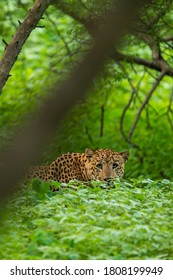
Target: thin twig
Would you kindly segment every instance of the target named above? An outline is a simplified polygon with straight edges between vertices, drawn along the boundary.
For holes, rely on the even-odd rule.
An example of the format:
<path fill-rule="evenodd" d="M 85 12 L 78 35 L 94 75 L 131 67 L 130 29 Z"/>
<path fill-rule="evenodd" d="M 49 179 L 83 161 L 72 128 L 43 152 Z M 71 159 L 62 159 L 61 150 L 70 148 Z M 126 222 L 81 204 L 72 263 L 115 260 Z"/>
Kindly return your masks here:
<path fill-rule="evenodd" d="M 103 135 L 104 127 L 104 114 L 105 108 L 104 110 L 104 105 L 102 105 L 100 109 L 101 110 L 100 115 L 100 137 L 104 136 Z"/>
<path fill-rule="evenodd" d="M 89 130 L 88 126 L 86 126 L 85 129 L 86 135 L 87 135 L 90 142 L 91 142 L 92 146 L 94 145 L 94 142 Z"/>
<path fill-rule="evenodd" d="M 6 39 L 2 39 L 2 41 L 5 45 L 6 48 L 8 45 L 8 43 L 4 40 Z"/>
<path fill-rule="evenodd" d="M 123 64 L 119 63 L 120 66 L 124 72 L 128 81 L 130 85 L 132 90 L 131 93 L 128 103 L 126 104 L 121 115 L 120 120 L 120 130 L 121 134 L 123 137 L 125 141 L 129 143 L 128 139 L 124 131 L 124 121 L 126 113 L 130 106 L 136 93 L 136 89 L 133 84 L 132 81 L 127 73 L 125 68 L 124 68 Z"/>
<path fill-rule="evenodd" d="M 60 38 L 64 44 L 65 47 L 67 51 L 67 53 L 70 59 L 70 61 L 72 65 L 73 67 L 74 65 L 74 63 L 72 59 L 73 54 L 70 49 L 68 45 L 68 44 L 65 39 L 62 35 L 60 31 L 58 30 L 57 23 L 56 24 L 52 18 L 51 18 L 47 12 L 45 12 L 45 14 L 47 17 L 49 21 L 52 25 L 55 31 Z"/>
<path fill-rule="evenodd" d="M 163 78 L 164 78 L 165 74 L 165 71 L 163 71 L 157 79 L 149 92 L 146 97 L 140 108 L 137 113 L 135 120 L 130 130 L 128 137 L 128 141 L 130 141 L 131 137 L 132 137 L 138 122 L 141 114 L 144 109 L 148 103 L 151 97 L 155 90 L 158 86 Z"/>
<path fill-rule="evenodd" d="M 172 92 L 170 96 L 170 100 L 167 110 L 167 112 L 166 112 L 169 123 L 172 130 L 173 130 L 173 111 L 172 107 L 173 99 L 173 89 Z M 171 118 L 170 116 L 171 114 Z"/>
<path fill-rule="evenodd" d="M 123 70 L 130 85 L 132 90 L 131 93 L 131 95 L 128 102 L 124 108 L 120 118 L 120 130 L 121 134 L 126 142 L 130 144 L 134 147 L 138 149 L 139 149 L 139 145 L 138 145 L 134 143 L 130 140 L 130 142 L 124 131 L 124 122 L 125 116 L 127 112 L 131 105 L 134 98 L 137 94 L 138 90 L 143 79 L 145 74 L 145 71 L 138 83 L 136 87 L 134 87 L 133 83 L 128 74 L 126 71 L 126 70 L 122 64 L 119 64 Z"/>

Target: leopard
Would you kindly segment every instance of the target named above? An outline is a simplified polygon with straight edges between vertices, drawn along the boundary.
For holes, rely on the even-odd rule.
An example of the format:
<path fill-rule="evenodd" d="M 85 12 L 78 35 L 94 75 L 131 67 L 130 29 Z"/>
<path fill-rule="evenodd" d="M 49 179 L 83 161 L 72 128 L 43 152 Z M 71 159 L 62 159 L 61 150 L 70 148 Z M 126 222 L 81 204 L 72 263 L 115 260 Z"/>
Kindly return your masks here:
<path fill-rule="evenodd" d="M 72 180 L 77 180 L 85 182 L 93 180 L 106 181 L 110 181 L 116 178 L 121 178 L 124 173 L 124 168 L 130 154 L 130 151 L 118 152 L 111 149 L 99 149 L 95 150 L 90 148 L 86 148 L 84 153 L 77 153 L 71 152 L 65 153 L 60 156 L 49 165 L 41 166 L 35 166 L 31 167 L 27 175 L 27 179 L 39 178 L 40 179 L 47 182 L 56 181 L 63 183 L 67 183 Z"/>

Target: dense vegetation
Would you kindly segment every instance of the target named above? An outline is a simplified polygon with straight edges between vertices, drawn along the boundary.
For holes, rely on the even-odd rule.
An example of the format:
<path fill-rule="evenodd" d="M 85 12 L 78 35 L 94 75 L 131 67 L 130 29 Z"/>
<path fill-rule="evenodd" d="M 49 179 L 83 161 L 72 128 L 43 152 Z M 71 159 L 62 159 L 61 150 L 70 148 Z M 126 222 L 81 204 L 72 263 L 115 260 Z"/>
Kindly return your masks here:
<path fill-rule="evenodd" d="M 2 211 L 4 215 L 2 220 L 0 242 L 0 258 L 7 259 L 138 259 L 158 258 L 169 259 L 173 258 L 171 225 L 172 219 L 171 207 L 173 198 L 172 194 L 173 158 L 173 117 L 172 64 L 173 60 L 172 51 L 172 1 L 152 1 L 149 7 L 141 11 L 140 17 L 136 21 L 135 27 L 127 34 L 115 52 L 119 52 L 119 59 L 115 61 L 113 54 L 109 58 L 103 70 L 94 81 L 88 94 L 68 115 L 50 143 L 46 146 L 42 156 L 42 164 L 48 164 L 60 154 L 67 151 L 82 152 L 88 147 L 95 148 L 109 148 L 119 151 L 130 150 L 131 155 L 127 164 L 124 179 L 120 181 L 116 181 L 113 186 L 103 186 L 98 182 L 92 182 L 93 188 L 74 182 L 69 184 L 74 188 L 64 188 L 54 194 L 49 191 L 49 185 L 37 180 L 21 186 L 22 194 L 15 193 Z M 81 59 L 92 43 L 92 37 L 100 18 L 110 7 L 113 1 L 68 1 L 58 1 L 58 6 L 50 6 L 24 45 L 5 85 L 0 96 L 0 148 L 8 143 L 13 147 L 13 136 L 17 128 L 30 118 L 45 97 L 49 96 L 49 89 L 55 80 L 62 81 Z M 9 43 L 33 2 L 29 0 L 0 0 L 0 57 L 3 57 L 5 45 Z M 164 72 L 163 78 L 158 82 L 159 75 Z"/>
<path fill-rule="evenodd" d="M 173 183 L 167 180 L 153 181 L 149 179 L 142 180 L 133 179 L 122 182 L 116 181 L 114 186 L 108 187 L 104 186 L 100 187 L 100 183 L 93 182 L 94 189 L 77 183 L 69 184 L 73 189 L 65 187 L 55 194 L 49 191 L 49 186 L 36 180 L 32 184 L 23 187 L 22 196 L 13 198 L 5 209 L 7 219 L 1 226 L 0 249 L 0 258 L 3 259 L 173 259 L 172 207 L 173 195 L 172 193 Z"/>

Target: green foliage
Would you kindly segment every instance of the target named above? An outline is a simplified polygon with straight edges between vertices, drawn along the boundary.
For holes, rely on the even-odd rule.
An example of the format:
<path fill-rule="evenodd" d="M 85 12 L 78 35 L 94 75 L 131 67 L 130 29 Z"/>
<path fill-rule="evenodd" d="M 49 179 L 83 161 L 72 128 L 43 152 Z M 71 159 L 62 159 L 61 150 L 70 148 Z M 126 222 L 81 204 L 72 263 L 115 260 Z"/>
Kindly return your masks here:
<path fill-rule="evenodd" d="M 165 179 L 157 181 L 153 181 L 149 179 L 130 179 L 127 181 L 116 180 L 112 186 L 105 186 L 98 182 L 93 182 L 94 188 L 75 182 L 64 185 L 60 191 L 52 193 L 48 190 L 48 184 L 35 180 L 26 186 L 22 186 L 21 194 L 16 194 L 5 207 L 4 212 L 5 218 L 1 221 L 0 238 L 0 258 L 3 259 L 173 259 L 172 240 L 173 240 L 172 223 L 173 183 Z M 59 187 L 59 183 L 55 182 L 55 186 Z"/>
<path fill-rule="evenodd" d="M 132 145 L 128 144 L 120 133 L 120 122 L 122 113 L 132 94 L 132 87 L 129 83 L 129 78 L 134 88 L 138 88 L 137 94 L 128 110 L 124 120 L 124 131 L 127 137 L 140 106 L 153 84 L 155 79 L 151 73 L 146 73 L 141 66 L 133 65 L 133 68 L 124 62 L 123 64 L 116 64 L 113 60 L 109 60 L 103 71 L 94 82 L 87 98 L 78 104 L 65 120 L 63 125 L 44 153 L 43 158 L 44 163 L 50 162 L 63 152 L 83 152 L 87 147 L 96 148 L 110 148 L 120 151 L 129 149 L 132 153 L 126 168 L 126 177 L 146 176 L 155 179 L 163 178 L 172 179 L 173 170 L 172 159 L 172 135 L 171 124 L 173 120 L 171 108 L 169 114 L 169 122 L 167 110 L 170 103 L 170 97 L 172 81 L 170 78 L 165 78 L 154 93 L 147 108 L 143 111 L 131 141 L 139 146 L 139 150 L 134 149 Z M 8 79 L 0 98 L 0 132 L 1 146 L 11 140 L 15 129 L 31 116 L 35 108 L 39 106 L 43 98 L 55 79 L 62 80 L 75 65 L 91 43 L 91 39 L 83 26 L 51 5 L 38 25 L 45 28 L 35 28 L 23 48 L 11 72 L 12 77 Z M 1 57 L 5 46 L 2 39 L 8 43 L 18 27 L 18 22 L 24 19 L 27 11 L 32 4 L 30 0 L 16 1 L 9 1 L 1 0 L 0 5 L 0 24 L 1 36 L 0 51 Z M 166 7 L 172 5 L 170 0 L 163 5 L 162 1 L 157 1 L 157 5 L 153 4 L 143 17 L 143 28 L 153 20 L 153 24 L 149 31 L 154 33 L 155 40 L 162 34 L 163 37 L 172 34 L 171 26 L 172 15 Z M 108 0 L 98 1 L 68 1 L 64 2 L 80 17 L 95 16 L 105 11 L 113 2 Z M 124 42 L 120 46 L 125 54 L 150 60 L 151 51 L 148 45 L 133 35 L 126 35 Z M 169 42 L 162 41 L 161 47 L 165 59 L 172 64 L 172 49 Z M 103 124 L 101 124 L 101 110 L 104 106 Z M 161 17 L 159 21 L 155 20 L 160 13 Z M 103 130 L 101 134 L 101 125 L 103 125 Z M 171 23 L 166 25 L 164 21 Z"/>

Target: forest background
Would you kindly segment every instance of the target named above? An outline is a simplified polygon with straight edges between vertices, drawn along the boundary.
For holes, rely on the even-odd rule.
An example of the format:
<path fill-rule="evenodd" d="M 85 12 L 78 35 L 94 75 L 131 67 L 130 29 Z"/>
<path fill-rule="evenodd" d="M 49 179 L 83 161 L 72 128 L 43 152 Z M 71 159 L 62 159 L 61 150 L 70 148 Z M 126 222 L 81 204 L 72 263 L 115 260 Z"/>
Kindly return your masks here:
<path fill-rule="evenodd" d="M 172 0 L 163 1 L 151 1 L 149 7 L 145 6 L 133 26 L 110 55 L 103 69 L 94 80 L 88 93 L 66 117 L 56 134 L 45 148 L 40 163 L 47 164 L 54 160 L 57 156 L 65 152 L 82 152 L 88 147 L 95 148 L 110 148 L 117 151 L 130 150 L 131 156 L 127 164 L 124 177 L 129 183 L 118 183 L 120 201 L 124 204 L 123 208 L 129 200 L 129 188 L 133 189 L 134 195 L 132 201 L 139 199 L 144 206 L 144 198 L 148 204 L 148 188 L 151 187 L 150 193 L 151 205 L 156 210 L 154 202 L 163 192 L 165 197 L 158 203 L 160 217 L 167 222 L 166 226 L 169 233 L 170 209 L 164 214 L 164 205 L 171 204 L 172 196 L 172 189 L 173 161 L 173 112 L 172 105 L 173 101 L 172 66 L 173 59 L 172 50 L 173 45 L 172 20 Z M 18 128 L 33 115 L 42 102 L 49 94 L 49 90 L 56 80 L 62 82 L 81 60 L 93 42 L 93 37 L 102 26 L 99 21 L 107 15 L 113 1 L 91 1 L 87 0 L 73 1 L 52 1 L 54 5 L 50 5 L 22 48 L 20 53 L 1 92 L 0 101 L 0 129 L 1 149 L 8 143 L 13 147 L 13 136 Z M 2 0 L 0 4 L 0 31 L 1 35 L 0 52 L 0 57 L 3 57 L 4 50 L 21 24 L 34 1 L 24 0 L 20 1 Z M 161 254 L 155 249 L 141 253 L 130 248 L 125 247 L 123 255 L 120 247 L 117 255 L 112 251 L 96 257 L 97 247 L 82 256 L 83 248 L 77 248 L 74 254 L 74 237 L 62 244 L 64 255 L 58 252 L 60 258 L 112 258 L 144 258 L 157 255 L 166 258 L 171 258 L 173 253 L 169 241 Z M 38 244 L 47 246 L 56 243 L 53 234 L 42 229 L 46 226 L 37 218 L 37 232 L 31 239 L 35 245 L 26 252 L 21 254 L 12 249 L 14 242 L 1 258 L 16 258 L 57 258 L 57 253 L 47 252 L 47 256 L 43 256 L 43 251 Z M 96 187 L 95 191 L 87 189 L 86 194 L 80 187 L 78 193 L 68 190 L 62 191 L 61 206 L 73 196 L 77 199 L 86 195 L 90 195 L 98 201 L 98 208 L 102 196 L 111 200 L 113 194 L 111 189 L 108 195 L 103 196 L 103 191 Z M 37 199 L 30 183 L 29 191 L 24 188 L 23 196 L 14 199 L 9 205 L 10 209 L 20 203 L 21 198 L 25 201 L 29 195 L 31 205 L 41 207 L 40 201 L 51 204 L 38 192 Z M 41 186 L 44 195 L 47 195 L 47 184 L 36 182 L 34 186 Z M 68 255 L 65 249 L 69 243 L 73 252 Z M 133 235 L 129 235 L 128 246 L 137 246 L 129 241 Z M 8 244 L 11 235 L 9 227 L 9 234 L 6 238 Z M 118 214 L 122 217 L 121 208 L 117 207 Z M 114 210 L 106 209 L 106 213 L 113 213 Z M 28 243 L 30 231 L 24 242 Z M 125 201 L 121 201 L 121 196 L 123 192 Z M 121 229 L 122 239 L 123 237 L 124 224 Z M 160 239 L 165 238 L 166 230 Z M 55 196 L 48 194 L 51 198 L 55 200 Z M 158 224 L 155 231 L 159 230 L 160 224 Z M 72 204 L 69 212 L 74 210 Z M 16 244 L 20 247 L 18 238 Z M 137 244 L 142 246 L 142 240 Z M 149 234 L 154 237 L 152 230 Z M 124 223 L 128 220 L 124 216 Z M 136 192 L 135 187 L 140 187 Z M 127 244 L 124 240 L 121 244 Z M 27 217 L 24 210 L 23 215 Z M 69 220 L 73 219 L 69 215 Z"/>

